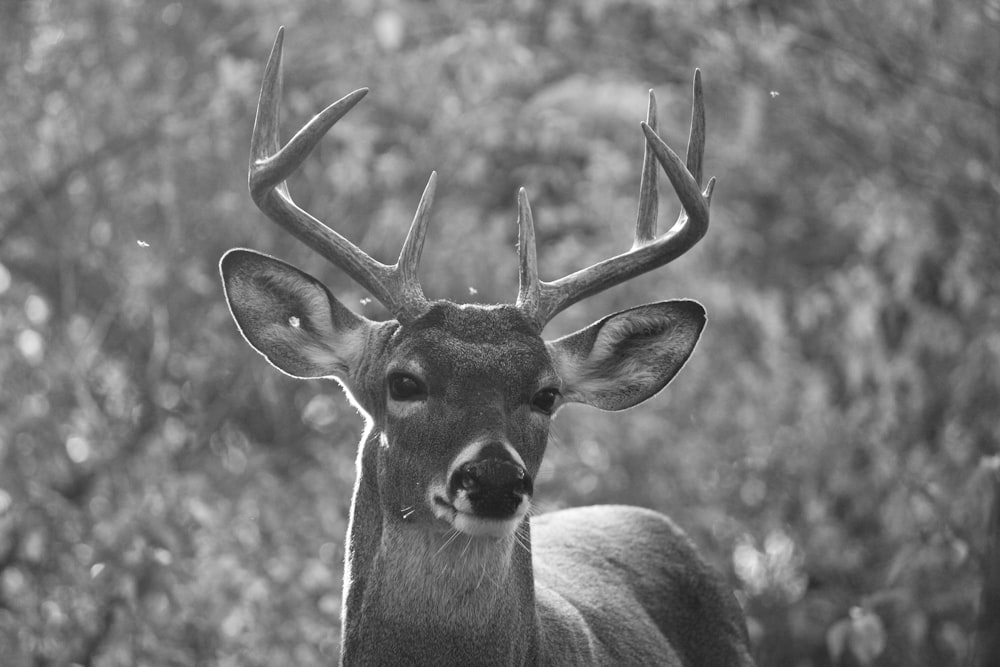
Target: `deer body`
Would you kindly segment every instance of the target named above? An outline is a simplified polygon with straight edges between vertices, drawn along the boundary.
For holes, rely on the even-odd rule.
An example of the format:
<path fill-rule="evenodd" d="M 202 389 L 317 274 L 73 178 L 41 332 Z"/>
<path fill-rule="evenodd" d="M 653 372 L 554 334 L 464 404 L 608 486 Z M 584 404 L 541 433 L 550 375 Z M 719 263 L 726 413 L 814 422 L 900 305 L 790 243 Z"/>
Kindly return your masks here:
<path fill-rule="evenodd" d="M 347 536 L 342 622 L 342 663 L 352 665 L 750 665 L 743 618 L 732 594 L 670 519 L 649 510 L 615 506 L 589 507 L 530 517 L 533 483 L 545 452 L 551 417 L 565 402 L 580 402 L 611 411 L 632 407 L 659 392 L 687 361 L 705 324 L 704 309 L 694 301 L 665 301 L 620 311 L 570 335 L 549 342 L 540 336 L 546 321 L 571 303 L 678 256 L 704 234 L 711 188 L 699 191 L 703 121 L 696 78 L 696 118 L 686 167 L 646 125 L 647 143 L 680 195 L 687 215 L 664 238 L 655 236 L 655 163 L 647 152 L 634 250 L 551 284 L 538 280 L 530 209 L 523 189 L 519 197 L 521 286 L 516 304 L 489 306 L 426 300 L 415 276 L 434 187 L 432 175 L 396 266 L 380 264 L 294 205 L 283 182 L 324 132 L 365 94 L 360 91 L 327 108 L 279 151 L 276 102 L 280 92 L 281 32 L 265 74 L 252 147 L 250 191 L 263 211 L 350 273 L 396 314 L 395 319 L 377 323 L 353 313 L 312 277 L 283 262 L 250 250 L 232 250 L 222 258 L 221 270 L 231 312 L 246 340 L 275 366 L 294 377 L 334 377 L 366 417 Z"/>

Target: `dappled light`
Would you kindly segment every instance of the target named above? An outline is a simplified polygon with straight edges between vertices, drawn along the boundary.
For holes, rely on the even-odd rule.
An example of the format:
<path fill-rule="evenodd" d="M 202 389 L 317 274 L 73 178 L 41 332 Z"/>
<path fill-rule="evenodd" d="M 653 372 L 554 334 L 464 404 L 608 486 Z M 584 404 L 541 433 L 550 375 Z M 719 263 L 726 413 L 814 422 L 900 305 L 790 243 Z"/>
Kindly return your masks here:
<path fill-rule="evenodd" d="M 708 310 L 708 326 L 689 363 L 667 390 L 635 409 L 612 414 L 572 405 L 558 413 L 535 493 L 540 510 L 603 502 L 639 504 L 673 516 L 739 593 L 759 665 L 811 667 L 972 664 L 982 580 L 989 569 L 986 519 L 997 484 L 1000 390 L 1000 11 L 995 2 L 876 3 L 436 2 L 97 2 L 12 2 L 0 28 L 0 379 L 0 662 L 7 665 L 327 665 L 339 657 L 344 540 L 362 418 L 333 381 L 292 381 L 248 348 L 232 322 L 218 276 L 219 257 L 230 247 L 251 247 L 291 262 L 321 279 L 342 302 L 369 319 L 387 315 L 368 293 L 264 218 L 247 194 L 248 149 L 264 64 L 278 26 L 286 26 L 282 140 L 327 104 L 365 85 L 372 90 L 322 141 L 288 183 L 296 200 L 378 260 L 393 262 L 431 170 L 439 177 L 419 279 L 429 299 L 492 303 L 517 298 L 517 188 L 530 194 L 542 280 L 563 276 L 629 249 L 635 225 L 647 90 L 655 88 L 664 141 L 682 148 L 689 123 L 692 73 L 702 70 L 708 127 L 704 176 L 717 176 L 710 228 L 702 243 L 672 264 L 568 308 L 544 330 L 553 339 L 620 309 L 662 299 L 695 298 Z M 672 226 L 680 206 L 662 177 L 659 230 Z"/>

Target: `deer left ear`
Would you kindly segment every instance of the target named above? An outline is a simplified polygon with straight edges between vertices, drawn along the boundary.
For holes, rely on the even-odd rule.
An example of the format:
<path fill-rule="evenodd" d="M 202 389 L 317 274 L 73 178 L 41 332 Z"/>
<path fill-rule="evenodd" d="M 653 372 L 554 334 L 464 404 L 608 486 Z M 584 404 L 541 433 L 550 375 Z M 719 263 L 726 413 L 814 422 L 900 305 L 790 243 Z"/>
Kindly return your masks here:
<path fill-rule="evenodd" d="M 346 383 L 364 353 L 369 332 L 376 324 L 355 314 L 342 304 L 316 279 L 291 265 L 258 252 L 236 248 L 225 254 L 219 264 L 230 310 L 241 332 L 251 346 L 285 374 L 300 378 L 335 377 Z"/>
<path fill-rule="evenodd" d="M 585 403 L 604 410 L 621 410 L 635 406 L 661 391 L 679 371 L 693 352 L 706 321 L 704 308 L 696 301 L 679 300 L 643 305 L 613 314 L 577 332 L 548 343 L 557 371 L 563 381 L 563 395 L 566 400 Z"/>

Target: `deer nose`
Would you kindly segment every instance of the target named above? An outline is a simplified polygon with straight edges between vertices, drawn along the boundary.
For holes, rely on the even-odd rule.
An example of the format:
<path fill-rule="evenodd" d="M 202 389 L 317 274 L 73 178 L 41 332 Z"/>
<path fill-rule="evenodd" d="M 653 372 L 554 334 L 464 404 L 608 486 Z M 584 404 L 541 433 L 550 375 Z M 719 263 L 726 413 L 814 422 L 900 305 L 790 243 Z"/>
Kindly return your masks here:
<path fill-rule="evenodd" d="M 458 467 L 453 474 L 450 481 L 449 490 L 453 498 L 464 495 L 476 515 L 481 517 L 501 519 L 510 517 L 518 510 L 525 497 L 532 495 L 533 487 L 531 477 L 523 467 L 517 463 L 506 459 L 488 458 L 468 462 Z"/>

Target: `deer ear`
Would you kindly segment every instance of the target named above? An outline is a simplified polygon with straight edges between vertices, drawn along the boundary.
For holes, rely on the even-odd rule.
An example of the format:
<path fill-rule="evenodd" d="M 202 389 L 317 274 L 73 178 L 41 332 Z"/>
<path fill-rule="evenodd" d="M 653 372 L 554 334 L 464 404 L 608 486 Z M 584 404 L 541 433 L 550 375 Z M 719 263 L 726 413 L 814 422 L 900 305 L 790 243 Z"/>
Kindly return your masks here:
<path fill-rule="evenodd" d="M 585 403 L 604 410 L 620 410 L 635 406 L 662 390 L 683 366 L 693 351 L 706 321 L 704 308 L 695 301 L 679 300 L 643 305 L 613 314 L 577 332 L 548 343 L 557 371 L 563 382 L 563 395 L 566 400 Z"/>
<path fill-rule="evenodd" d="M 345 381 L 356 367 L 365 347 L 369 331 L 376 325 L 352 312 L 342 304 L 316 279 L 288 264 L 264 254 L 242 249 L 234 249 L 226 253 L 220 261 L 220 270 L 230 311 L 246 341 L 273 365 L 285 373 L 298 378 L 335 377 Z"/>

